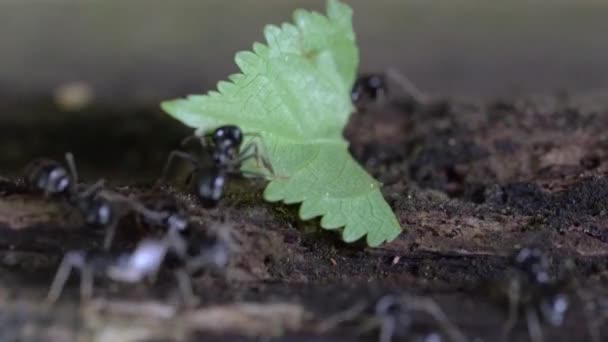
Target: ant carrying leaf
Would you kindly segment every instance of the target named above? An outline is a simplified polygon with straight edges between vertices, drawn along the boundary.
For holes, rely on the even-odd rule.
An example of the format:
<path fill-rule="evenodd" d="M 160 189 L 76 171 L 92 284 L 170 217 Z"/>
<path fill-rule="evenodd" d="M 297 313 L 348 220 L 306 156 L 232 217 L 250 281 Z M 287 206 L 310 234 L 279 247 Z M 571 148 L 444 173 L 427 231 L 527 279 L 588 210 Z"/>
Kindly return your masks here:
<path fill-rule="evenodd" d="M 321 217 L 321 227 L 333 230 L 341 230 L 343 241 L 352 242 L 365 237 L 368 244 L 373 247 L 394 239 L 401 233 L 401 227 L 390 207 L 383 198 L 379 185 L 352 157 L 342 132 L 354 108 L 351 97 L 351 90 L 355 82 L 358 59 L 358 51 L 352 26 L 352 8 L 337 0 L 328 0 L 327 16 L 298 9 L 294 14 L 294 24 L 284 23 L 281 27 L 270 25 L 264 29 L 267 45 L 255 43 L 252 51 L 239 52 L 234 58 L 242 73 L 229 76 L 230 81 L 220 81 L 216 90 L 204 95 L 195 95 L 162 103 L 162 109 L 183 123 L 207 134 L 221 127 L 236 126 L 245 134 L 256 134 L 267 148 L 267 163 L 278 177 L 272 177 L 264 192 L 264 198 L 270 202 L 301 203 L 299 217 L 304 220 Z M 200 182 L 197 192 L 212 205 L 221 194 L 225 180 L 225 169 L 212 167 L 196 177 Z M 250 163 L 235 163 L 244 171 L 251 172 Z M 239 152 L 244 155 L 245 147 Z"/>

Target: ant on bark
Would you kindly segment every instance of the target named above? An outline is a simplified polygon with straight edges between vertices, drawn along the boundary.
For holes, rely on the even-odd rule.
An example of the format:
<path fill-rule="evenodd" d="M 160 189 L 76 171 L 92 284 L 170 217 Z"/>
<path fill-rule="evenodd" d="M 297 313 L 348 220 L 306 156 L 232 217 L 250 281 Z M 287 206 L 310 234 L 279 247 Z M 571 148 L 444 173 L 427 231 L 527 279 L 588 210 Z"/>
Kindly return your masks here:
<path fill-rule="evenodd" d="M 132 199 L 111 191 L 104 189 L 105 183 L 103 179 L 98 181 L 91 185 L 78 185 L 78 174 L 73 155 L 68 152 L 65 157 L 67 168 L 57 161 L 48 159 L 38 159 L 28 165 L 25 171 L 25 182 L 33 190 L 42 192 L 46 196 L 55 196 L 63 199 L 80 213 L 85 223 L 90 226 L 103 228 L 107 231 L 104 240 L 104 249 L 108 249 L 112 242 L 118 221 L 130 212 L 135 212 L 153 221 L 161 221 L 166 214 L 149 210 L 138 202 Z"/>

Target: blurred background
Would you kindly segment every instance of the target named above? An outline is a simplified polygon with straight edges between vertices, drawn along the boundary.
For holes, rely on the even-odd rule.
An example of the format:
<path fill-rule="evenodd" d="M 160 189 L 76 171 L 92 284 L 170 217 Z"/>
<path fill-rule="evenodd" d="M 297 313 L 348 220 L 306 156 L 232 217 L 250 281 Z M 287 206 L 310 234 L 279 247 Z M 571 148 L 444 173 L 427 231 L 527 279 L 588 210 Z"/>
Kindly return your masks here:
<path fill-rule="evenodd" d="M 149 110 L 156 111 L 160 100 L 208 91 L 218 80 L 235 71 L 233 56 L 236 51 L 250 48 L 253 41 L 262 41 L 262 27 L 268 23 L 279 23 L 290 20 L 292 11 L 298 7 L 324 11 L 325 0 L 287 1 L 279 0 L 247 1 L 204 0 L 0 0 L 0 122 L 5 127 L 0 134 L 0 166 L 11 170 L 11 165 L 45 149 L 45 144 L 23 151 L 24 139 L 31 145 L 37 140 L 56 141 L 50 152 L 57 153 L 78 144 L 85 154 L 88 140 L 107 140 L 109 144 L 122 137 L 121 143 L 100 156 L 108 159 L 120 147 L 138 141 L 133 132 L 124 127 L 115 128 L 120 132 L 107 133 L 101 123 L 72 123 L 69 129 L 64 125 L 49 129 L 50 121 L 63 117 L 62 113 L 102 114 L 110 124 L 116 124 L 112 116 Z M 471 0 L 378 0 L 346 0 L 355 10 L 354 23 L 361 51 L 361 71 L 381 71 L 390 66 L 400 70 L 422 89 L 434 94 L 491 98 L 568 91 L 579 93 L 600 91 L 608 85 L 608 19 L 608 2 L 600 0 L 554 0 L 486 2 Z M 36 126 L 24 132 L 18 128 L 25 121 Z M 76 130 L 81 132 L 72 139 L 64 138 Z M 133 130 L 143 130 L 141 123 L 135 123 Z M 182 134 L 180 127 L 175 127 L 175 135 Z"/>

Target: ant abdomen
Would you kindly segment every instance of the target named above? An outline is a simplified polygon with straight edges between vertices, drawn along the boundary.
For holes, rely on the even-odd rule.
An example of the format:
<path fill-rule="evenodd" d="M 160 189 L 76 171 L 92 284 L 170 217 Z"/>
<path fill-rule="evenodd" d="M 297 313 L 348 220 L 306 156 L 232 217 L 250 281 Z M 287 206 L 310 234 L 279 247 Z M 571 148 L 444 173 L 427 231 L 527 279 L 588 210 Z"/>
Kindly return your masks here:
<path fill-rule="evenodd" d="M 203 206 L 208 208 L 216 206 L 222 197 L 226 180 L 226 173 L 216 167 L 211 167 L 204 169 L 198 170 L 195 178 L 195 192 Z"/>
<path fill-rule="evenodd" d="M 62 165 L 56 161 L 45 159 L 39 159 L 29 164 L 25 170 L 25 181 L 28 187 L 34 190 L 43 192 L 48 195 L 65 193 L 69 190 L 73 183 L 72 177 L 67 169 Z"/>

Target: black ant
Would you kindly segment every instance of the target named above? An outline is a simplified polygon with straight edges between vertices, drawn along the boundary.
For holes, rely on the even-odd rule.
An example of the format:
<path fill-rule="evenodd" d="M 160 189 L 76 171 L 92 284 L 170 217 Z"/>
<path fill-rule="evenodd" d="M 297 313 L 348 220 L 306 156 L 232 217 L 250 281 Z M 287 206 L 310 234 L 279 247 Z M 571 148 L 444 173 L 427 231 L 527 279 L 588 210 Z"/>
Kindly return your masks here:
<path fill-rule="evenodd" d="M 383 73 L 378 73 L 362 74 L 356 79 L 351 92 L 351 99 L 356 105 L 367 100 L 377 101 L 386 98 L 389 94 L 389 80 L 398 85 L 406 95 L 419 104 L 424 104 L 428 103 L 428 96 L 421 91 L 406 77 L 398 71 L 392 68 Z"/>
<path fill-rule="evenodd" d="M 428 315 L 439 324 L 440 327 L 453 342 L 466 342 L 467 338 L 450 321 L 434 300 L 429 298 L 425 298 L 407 295 L 398 296 L 388 295 L 379 299 L 375 305 L 375 319 L 378 323 L 380 327 L 379 342 L 391 342 L 396 335 L 408 336 L 417 341 L 432 342 L 441 342 L 441 335 L 437 332 L 429 332 L 421 334 L 414 333 L 414 320 L 417 313 L 420 313 Z"/>
<path fill-rule="evenodd" d="M 55 276 L 47 296 L 47 302 L 54 303 L 58 299 L 73 268 L 79 269 L 81 276 L 80 287 L 81 299 L 88 299 L 92 297 L 93 291 L 93 284 L 95 276 L 104 277 L 117 282 L 128 283 L 138 283 L 144 280 L 154 281 L 161 266 L 169 252 L 177 252 L 173 243 L 170 238 L 162 239 L 145 239 L 139 242 L 132 253 L 122 254 L 116 257 L 107 253 L 95 254 L 82 251 L 70 251 L 64 257 Z M 180 290 L 187 304 L 191 304 L 195 302 L 189 275 L 182 268 L 175 270 L 175 276 L 178 282 Z"/>
<path fill-rule="evenodd" d="M 247 175 L 257 177 L 265 177 L 260 174 L 241 170 L 242 163 L 255 158 L 258 165 L 262 165 L 270 174 L 274 174 L 271 164 L 262 154 L 257 143 L 251 142 L 243 146 L 243 133 L 239 127 L 232 125 L 226 125 L 217 128 L 212 133 L 201 136 L 192 136 L 185 139 L 182 143 L 183 145 L 192 139 L 198 139 L 202 147 L 210 151 L 212 159 L 212 165 L 204 167 L 199 159 L 186 152 L 178 150 L 172 151 L 169 156 L 160 181 L 165 179 L 171 164 L 174 158 L 180 158 L 188 161 L 194 166 L 194 170 L 190 173 L 189 179 L 193 181 L 195 193 L 199 198 L 204 207 L 211 207 L 216 206 L 223 194 L 225 185 L 231 175 Z M 249 134 L 258 137 L 254 134 Z"/>
<path fill-rule="evenodd" d="M 57 161 L 48 159 L 38 159 L 28 164 L 25 169 L 25 182 L 28 187 L 34 190 L 42 192 L 47 196 L 52 195 L 59 195 L 68 193 L 74 186 L 73 171 L 69 171 Z M 71 155 L 67 154 L 66 157 L 69 165 L 73 165 L 71 162 Z"/>
<path fill-rule="evenodd" d="M 407 338 L 408 341 L 431 342 L 441 342 L 443 334 L 447 335 L 452 342 L 464 342 L 469 341 L 463 334 L 448 318 L 435 301 L 429 298 L 407 295 L 385 295 L 376 301 L 373 306 L 371 316 L 365 315 L 363 321 L 359 317 L 370 309 L 367 304 L 361 303 L 344 312 L 325 320 L 316 330 L 322 334 L 343 323 L 350 322 L 360 322 L 361 326 L 357 330 L 361 333 L 366 333 L 373 329 L 379 329 L 378 342 L 391 342 L 396 337 Z M 443 333 L 422 328 L 418 323 L 418 314 L 431 317 L 439 326 Z"/>
<path fill-rule="evenodd" d="M 201 241 L 192 242 L 184 239 L 181 235 L 167 234 L 161 239 L 154 239 L 148 238 L 139 242 L 131 254 L 125 253 L 117 257 L 107 253 L 95 254 L 78 251 L 68 252 L 64 257 L 55 276 L 47 297 L 48 302 L 53 303 L 58 299 L 73 268 L 79 269 L 81 276 L 80 290 L 82 299 L 88 299 L 92 297 L 94 276 L 100 276 L 118 282 L 135 284 L 147 280 L 154 282 L 163 263 L 172 255 L 178 262 L 173 271 L 181 293 L 187 305 L 196 304 L 197 299 L 193 292 L 190 275 L 202 269 L 222 269 L 227 266 L 235 247 L 234 241 L 231 235 L 231 231 L 227 226 L 209 230 L 207 236 Z"/>
<path fill-rule="evenodd" d="M 542 322 L 554 327 L 558 327 L 562 325 L 569 307 L 570 297 L 564 290 L 564 280 L 554 278 L 550 271 L 550 265 L 548 257 L 538 248 L 523 248 L 516 252 L 512 260 L 513 274 L 508 283 L 509 317 L 504 328 L 505 338 L 510 333 L 516 323 L 521 311 L 525 314 L 529 334 L 532 341 L 538 342 L 543 341 Z"/>
<path fill-rule="evenodd" d="M 366 74 L 364 75 L 360 75 L 356 80 L 353 86 L 351 93 L 351 97 L 352 101 L 356 103 L 360 101 L 364 98 L 368 98 L 375 101 L 381 96 L 386 96 L 388 93 L 388 86 L 385 74 Z"/>
<path fill-rule="evenodd" d="M 125 216 L 131 210 L 151 219 L 162 220 L 162 213 L 153 212 L 137 202 L 120 194 L 103 189 L 105 184 L 105 180 L 100 180 L 89 186 L 82 186 L 78 184 L 78 175 L 73 155 L 70 153 L 66 153 L 67 168 L 57 161 L 46 159 L 39 159 L 29 164 L 26 168 L 26 184 L 34 190 L 43 192 L 46 196 L 54 195 L 64 199 L 67 203 L 78 211 L 87 225 L 106 229 L 106 236 L 104 240 L 104 248 L 108 249 L 113 239 L 116 226 L 121 217 Z"/>

